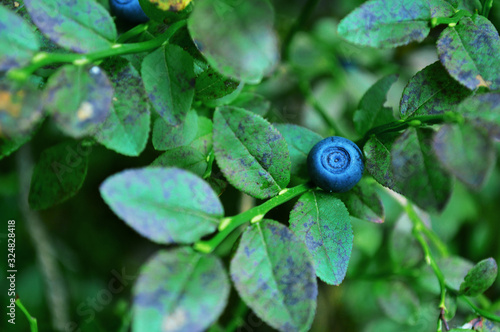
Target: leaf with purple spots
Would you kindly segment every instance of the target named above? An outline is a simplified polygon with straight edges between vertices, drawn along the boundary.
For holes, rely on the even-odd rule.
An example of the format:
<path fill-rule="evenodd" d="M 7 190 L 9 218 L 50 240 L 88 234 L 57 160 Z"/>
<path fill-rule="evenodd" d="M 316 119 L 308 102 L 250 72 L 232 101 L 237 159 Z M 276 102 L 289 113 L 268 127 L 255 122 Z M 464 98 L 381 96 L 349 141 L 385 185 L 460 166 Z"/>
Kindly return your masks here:
<path fill-rule="evenodd" d="M 472 93 L 448 75 L 445 69 L 440 62 L 436 62 L 423 69 L 411 78 L 404 90 L 400 104 L 400 110 L 401 118 L 404 119 L 414 116 L 441 114 L 450 110 L 464 99 Z"/>
<path fill-rule="evenodd" d="M 275 196 L 288 185 L 290 178 L 290 159 L 286 141 L 276 128 L 260 116 L 246 110 L 229 106 L 217 108 L 214 117 L 213 143 L 216 160 L 221 170 L 229 182 L 238 189 L 256 198 L 265 199 Z"/>
<path fill-rule="evenodd" d="M 79 53 L 93 52 L 102 50 L 109 49 L 117 36 L 116 28 L 112 19 L 108 11 L 101 5 L 95 1 L 81 0 L 25 0 L 24 2 L 32 20 L 39 29 L 55 43 L 62 47 L 67 48 Z"/>
<path fill-rule="evenodd" d="M 62 143 L 44 150 L 34 168 L 29 193 L 28 201 L 31 208 L 37 210 L 46 209 L 52 206 L 63 202 L 74 196 L 81 188 L 86 177 L 88 165 L 88 159 L 91 149 L 82 142 L 75 142 L 71 141 Z"/>
<path fill-rule="evenodd" d="M 480 87 L 486 87 L 492 90 L 500 89 L 500 63 L 497 58 L 500 53 L 500 38 L 495 26 L 484 16 L 476 15 L 471 18 L 467 17 L 462 18 L 456 26 L 449 26 L 442 32 L 437 43 L 438 54 L 440 60 L 451 76 L 470 90 L 474 90 Z"/>
<path fill-rule="evenodd" d="M 295 205 L 290 214 L 290 227 L 295 234 L 305 243 L 309 251 L 312 255 L 317 276 L 322 280 L 329 284 L 338 285 L 342 282 L 346 274 L 353 244 L 353 233 L 349 213 L 345 206 L 341 200 L 329 194 L 318 191 L 304 194 Z"/>
<path fill-rule="evenodd" d="M 217 1 L 201 1 L 196 4 L 188 20 L 189 31 L 196 45 L 212 67 L 223 75 L 245 83 L 256 84 L 275 69 L 279 59 L 279 53 L 277 37 L 273 28 L 274 22 L 274 13 L 273 8 L 267 0 L 249 0 L 236 2 L 232 0 L 221 0 Z"/>
<path fill-rule="evenodd" d="M 108 178 L 101 184 L 100 191 L 104 200 L 115 213 L 131 227 L 143 236 L 157 243 L 165 244 L 174 243 L 192 243 L 216 230 L 218 224 L 224 213 L 222 205 L 210 185 L 194 174 L 177 168 L 150 167 L 123 171 Z"/>
<path fill-rule="evenodd" d="M 169 44 L 159 48 L 145 57 L 143 61 L 141 71 L 147 93 L 152 104 L 157 113 L 170 125 L 176 126 L 184 122 L 187 114 L 191 107 L 195 90 L 195 76 L 193 66 L 193 59 L 188 53 L 178 46 Z"/>
<path fill-rule="evenodd" d="M 110 149 L 127 156 L 138 156 L 145 148 L 149 134 L 150 118 L 149 104 L 142 80 L 139 74 L 133 66 L 126 60 L 122 58 L 112 58 L 103 63 L 103 67 L 108 73 L 114 89 L 113 103 L 108 117 L 105 122 L 100 125 L 95 136 L 98 142 Z"/>
<path fill-rule="evenodd" d="M 138 277 L 133 289 L 133 307 L 132 332 L 155 331 L 196 332 L 205 331 L 221 314 L 227 304 L 230 288 L 229 281 L 221 260 L 216 256 L 200 254 L 188 247 L 183 247 L 176 249 L 159 251 L 142 266 Z"/>
<path fill-rule="evenodd" d="M 37 37 L 30 26 L 20 17 L 10 10 L 0 5 L 0 72 L 8 70 L 12 68 L 21 67 L 27 64 L 38 50 L 40 46 Z"/>
<path fill-rule="evenodd" d="M 196 91 L 196 97 L 200 100 L 205 101 L 210 100 L 219 99 L 230 94 L 238 88 L 239 82 L 235 81 L 220 74 L 210 67 L 201 74 L 196 78 L 196 83 L 195 87 Z"/>
<path fill-rule="evenodd" d="M 455 13 L 454 9 L 450 4 L 443 0 L 427 0 L 423 1 L 405 0 L 369 0 L 356 9 L 341 21 L 338 27 L 338 32 L 340 36 L 355 44 L 380 48 L 390 48 L 408 44 L 414 41 L 421 42 L 426 38 L 430 31 L 429 21 L 435 17 L 447 17 L 451 16 Z"/>
<path fill-rule="evenodd" d="M 498 269 L 496 261 L 492 258 L 488 258 L 477 263 L 473 268 L 469 270 L 462 283 L 460 286 L 459 292 L 467 296 L 476 296 L 483 293 L 485 291 L 490 287 L 491 287 L 497 278 L 498 273 Z"/>
<path fill-rule="evenodd" d="M 92 135 L 105 121 L 108 117 L 112 103 L 113 93 L 113 88 L 107 76 L 103 70 L 96 66 L 80 66 L 66 65 L 60 69 L 49 78 L 44 94 L 45 107 L 52 116 L 59 128 L 67 135 L 77 138 L 87 135 Z"/>
<path fill-rule="evenodd" d="M 164 151 L 186 145 L 190 143 L 195 139 L 198 129 L 198 113 L 194 110 L 190 110 L 187 114 L 183 122 L 175 126 L 168 123 L 162 118 L 157 118 L 154 123 L 152 137 L 152 141 L 153 145 L 156 150 Z"/>
<path fill-rule="evenodd" d="M 478 128 L 470 123 L 466 122 L 464 124 L 458 125 L 447 124 L 441 127 L 435 136 L 432 144 L 438 158 L 441 163 L 447 170 L 472 189 L 477 190 L 482 188 L 495 166 L 496 158 L 496 150 L 494 144 L 482 128 Z"/>
<path fill-rule="evenodd" d="M 297 331 L 308 331 L 315 316 L 317 291 L 317 283 L 312 260 L 305 246 L 296 235 L 285 226 L 273 220 L 264 220 L 260 222 L 249 226 L 243 234 L 236 253 L 231 262 L 230 270 L 232 279 L 239 294 L 244 301 L 258 316 L 275 329 L 288 332 Z"/>

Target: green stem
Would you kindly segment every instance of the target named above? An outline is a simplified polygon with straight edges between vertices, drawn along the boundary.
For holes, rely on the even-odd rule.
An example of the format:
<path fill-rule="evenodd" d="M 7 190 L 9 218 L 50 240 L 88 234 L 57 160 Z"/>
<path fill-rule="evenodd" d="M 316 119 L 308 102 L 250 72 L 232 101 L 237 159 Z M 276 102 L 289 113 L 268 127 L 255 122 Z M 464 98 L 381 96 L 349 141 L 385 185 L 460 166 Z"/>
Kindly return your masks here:
<path fill-rule="evenodd" d="M 263 219 L 264 215 L 272 209 L 288 201 L 293 198 L 302 194 L 312 189 L 312 187 L 307 184 L 303 184 L 292 188 L 287 188 L 282 190 L 279 195 L 272 198 L 260 205 L 252 208 L 242 213 L 232 217 L 224 218 L 219 225 L 219 231 L 212 239 L 205 241 L 200 241 L 194 244 L 194 248 L 199 251 L 205 253 L 211 253 L 219 245 L 235 230 L 241 226 L 249 222 L 255 223 Z"/>
<path fill-rule="evenodd" d="M 446 296 L 446 287 L 445 278 L 436 261 L 431 251 L 429 246 L 424 237 L 426 225 L 424 223 L 412 207 L 411 203 L 406 203 L 405 210 L 413 224 L 413 234 L 414 236 L 420 244 L 424 252 L 425 256 L 425 260 L 432 269 L 438 280 L 440 287 L 440 299 L 439 308 L 445 310 L 446 310 L 445 302 Z"/>
<path fill-rule="evenodd" d="M 367 141 L 374 135 L 379 135 L 384 133 L 400 131 L 406 129 L 411 126 L 418 126 L 435 124 L 449 122 L 455 123 L 461 121 L 461 115 L 452 112 L 448 112 L 443 114 L 435 115 L 416 116 L 403 120 L 394 121 L 386 124 L 375 127 L 366 132 L 364 136 L 359 140 L 355 142 L 361 149 Z"/>
<path fill-rule="evenodd" d="M 120 35 L 116 42 L 118 44 L 123 43 L 141 34 L 146 31 L 149 27 L 149 23 L 145 23 L 136 26 L 133 28 Z"/>
<path fill-rule="evenodd" d="M 312 92 L 312 90 L 307 80 L 299 76 L 299 87 L 304 96 L 305 96 L 306 100 L 320 116 L 323 120 L 333 132 L 333 135 L 341 136 L 345 137 L 345 135 L 330 117 L 327 112 L 318 101 L 317 101 Z"/>
<path fill-rule="evenodd" d="M 71 63 L 75 65 L 83 65 L 87 64 L 110 57 L 129 54 L 145 52 L 155 49 L 167 43 L 168 41 L 178 30 L 186 25 L 186 20 L 182 20 L 171 25 L 165 32 L 154 39 L 142 42 L 126 44 L 114 44 L 108 49 L 90 53 L 82 54 L 68 53 L 70 54 L 40 52 L 35 55 L 29 65 L 23 68 L 13 69 L 7 73 L 8 77 L 15 80 L 21 81 L 25 80 L 38 69 L 48 65 L 63 63 Z"/>
<path fill-rule="evenodd" d="M 455 25 L 459 22 L 461 18 L 465 17 L 469 17 L 473 15 L 467 10 L 458 10 L 453 16 L 449 17 L 436 17 L 432 18 L 431 22 L 431 26 L 434 27 L 441 24 L 446 24 Z"/>
<path fill-rule="evenodd" d="M 500 316 L 491 313 L 478 307 L 467 297 L 463 295 L 459 297 L 470 306 L 478 315 L 495 322 L 500 322 Z"/>
<path fill-rule="evenodd" d="M 487 0 L 483 2 L 482 15 L 487 18 L 489 15 L 491 9 L 493 5 L 493 0 Z"/>
<path fill-rule="evenodd" d="M 38 332 L 37 319 L 31 316 L 27 309 L 24 306 L 19 298 L 15 301 L 16 304 L 21 310 L 24 313 L 28 320 L 31 332 Z"/>
<path fill-rule="evenodd" d="M 208 155 L 207 158 L 207 167 L 202 177 L 204 178 L 202 179 L 206 179 L 210 177 L 212 173 L 213 164 L 214 160 L 214 154 L 213 150 L 211 150 Z"/>
<path fill-rule="evenodd" d="M 291 28 L 287 34 L 284 40 L 282 50 L 282 57 L 285 62 L 289 56 L 289 50 L 290 44 L 293 38 L 297 32 L 301 30 L 317 6 L 320 0 L 307 0 L 302 9 L 300 15 Z"/>

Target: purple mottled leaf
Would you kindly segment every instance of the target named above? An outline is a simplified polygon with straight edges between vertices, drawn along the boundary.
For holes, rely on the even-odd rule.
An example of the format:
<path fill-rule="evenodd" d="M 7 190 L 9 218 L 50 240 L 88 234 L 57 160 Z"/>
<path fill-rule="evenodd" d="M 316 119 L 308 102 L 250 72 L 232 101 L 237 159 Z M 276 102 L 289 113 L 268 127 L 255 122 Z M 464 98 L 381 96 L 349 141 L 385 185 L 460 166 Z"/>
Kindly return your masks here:
<path fill-rule="evenodd" d="M 475 126 L 484 130 L 492 137 L 500 140 L 500 93 L 490 93 L 472 96 L 463 101 L 457 108 L 457 112 L 463 115 L 468 120 L 473 123 Z"/>
<path fill-rule="evenodd" d="M 84 53 L 102 50 L 109 49 L 116 38 L 117 34 L 114 23 L 108 11 L 95 1 L 81 0 L 24 0 L 24 2 L 33 22 L 41 31 L 55 43 L 62 47 L 67 48 L 79 53 Z"/>
<path fill-rule="evenodd" d="M 175 126 L 168 123 L 162 118 L 155 119 L 152 136 L 152 141 L 153 145 L 156 150 L 164 151 L 186 145 L 192 142 L 196 136 L 198 129 L 198 113 L 194 110 L 190 110 L 187 114 L 183 122 Z"/>
<path fill-rule="evenodd" d="M 229 281 L 221 260 L 216 256 L 200 254 L 187 247 L 159 251 L 142 266 L 133 289 L 133 310 L 132 332 L 145 331 L 200 332 L 206 330 L 222 313 L 227 303 L 230 289 Z"/>
<path fill-rule="evenodd" d="M 273 220 L 264 220 L 260 222 L 249 226 L 243 234 L 236 253 L 231 262 L 231 277 L 240 296 L 253 311 L 268 324 L 279 331 L 290 332 L 308 331 L 315 316 L 317 289 L 316 277 L 310 255 L 305 246 L 296 235 L 285 226 Z"/>
<path fill-rule="evenodd" d="M 113 104 L 108 117 L 105 122 L 101 124 L 95 136 L 98 142 L 110 149 L 122 154 L 129 156 L 137 156 L 144 150 L 149 135 L 150 119 L 149 103 L 145 91 L 142 80 L 139 74 L 131 64 L 122 58 L 113 58 L 106 61 L 102 66 L 107 71 L 113 86 L 114 90 Z"/>
<path fill-rule="evenodd" d="M 290 159 L 286 141 L 276 128 L 260 116 L 245 110 L 235 107 L 226 106 L 217 108 L 214 117 L 214 131 L 213 135 L 215 156 L 220 169 L 231 184 L 240 190 L 252 196 L 262 199 L 269 198 L 276 195 L 289 184 L 290 176 Z"/>
<path fill-rule="evenodd" d="M 374 185 L 362 180 L 353 188 L 346 193 L 336 194 L 336 196 L 342 200 L 346 206 L 351 216 L 376 223 L 383 223 L 385 218 L 384 208 L 381 200 L 375 189 Z"/>
<path fill-rule="evenodd" d="M 452 6 L 443 0 L 426 0 L 422 1 L 406 0 L 369 0 L 356 9 L 341 21 L 338 27 L 338 32 L 340 36 L 351 42 L 356 44 L 381 48 L 387 48 L 405 45 L 413 41 L 421 42 L 426 38 L 430 31 L 429 21 L 435 17 L 446 17 L 454 15 L 454 10 Z"/>
<path fill-rule="evenodd" d="M 152 104 L 159 115 L 170 125 L 176 126 L 184 122 L 186 115 L 190 109 L 193 99 L 195 88 L 195 77 L 193 69 L 193 60 L 190 55 L 178 46 L 168 44 L 151 53 L 144 58 L 141 71 L 147 93 Z"/>
<path fill-rule="evenodd" d="M 8 70 L 12 68 L 25 66 L 30 61 L 40 46 L 37 37 L 30 26 L 20 17 L 10 10 L 0 5 L 0 72 Z"/>
<path fill-rule="evenodd" d="M 96 66 L 80 66 L 66 65 L 60 69 L 48 79 L 44 95 L 45 107 L 52 116 L 58 126 L 65 134 L 78 138 L 87 135 L 94 134 L 99 127 L 108 117 L 112 103 L 113 93 L 113 88 L 107 76 L 103 70 Z"/>
<path fill-rule="evenodd" d="M 341 200 L 327 193 L 319 192 L 310 192 L 303 195 L 295 205 L 290 215 L 290 227 L 295 234 L 305 243 L 309 251 L 312 255 L 317 276 L 328 284 L 339 285 L 345 277 L 353 245 L 353 233 L 349 213 Z"/>
<path fill-rule="evenodd" d="M 419 116 L 441 114 L 450 110 L 468 96 L 471 92 L 453 79 L 446 71 L 440 62 L 436 62 L 423 69 L 410 79 L 403 92 L 400 105 L 400 110 L 401 118 L 404 119 L 414 116 Z"/>
<path fill-rule="evenodd" d="M 477 263 L 473 268 L 469 270 L 462 283 L 460 286 L 460 293 L 469 296 L 476 296 L 483 293 L 485 291 L 490 287 L 491 287 L 497 278 L 498 274 L 498 269 L 496 261 L 492 258 L 488 258 Z"/>
<path fill-rule="evenodd" d="M 211 188 L 210 185 L 194 174 L 177 168 L 167 168 L 152 167 L 124 171 L 107 178 L 100 187 L 101 196 L 114 212 L 130 226 L 140 234 L 155 242 L 164 244 L 173 243 L 192 243 L 216 230 L 219 220 L 223 215 L 223 208 L 217 196 Z"/>
<path fill-rule="evenodd" d="M 471 18 L 467 17 L 462 18 L 456 26 L 449 26 L 442 32 L 437 43 L 438 54 L 441 62 L 453 78 L 471 90 L 474 90 L 479 87 L 486 87 L 494 90 L 500 88 L 500 63 L 497 58 L 500 53 L 500 38 L 495 26 L 484 16 L 476 15 Z"/>

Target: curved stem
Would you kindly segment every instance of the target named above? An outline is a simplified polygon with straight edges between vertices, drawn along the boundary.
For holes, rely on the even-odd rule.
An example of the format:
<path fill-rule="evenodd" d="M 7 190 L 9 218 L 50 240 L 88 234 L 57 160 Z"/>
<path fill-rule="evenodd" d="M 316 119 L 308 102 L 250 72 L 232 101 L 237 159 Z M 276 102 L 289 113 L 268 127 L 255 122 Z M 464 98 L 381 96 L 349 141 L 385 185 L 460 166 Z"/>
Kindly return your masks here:
<path fill-rule="evenodd" d="M 37 320 L 36 318 L 31 316 L 31 315 L 28 311 L 24 306 L 19 298 L 17 298 L 15 302 L 16 304 L 21 310 L 27 318 L 29 323 L 30 329 L 31 332 L 38 332 Z"/>
<path fill-rule="evenodd" d="M 465 302 L 479 315 L 492 321 L 499 322 L 500 322 L 500 316 L 491 313 L 478 307 L 467 297 L 463 295 L 459 297 Z"/>
<path fill-rule="evenodd" d="M 27 67 L 10 70 L 7 74 L 9 78 L 19 81 L 24 81 L 39 68 L 49 65 L 60 63 L 71 63 L 75 65 L 83 65 L 114 56 L 145 52 L 155 49 L 167 43 L 170 38 L 181 28 L 187 24 L 187 20 L 182 20 L 171 25 L 165 32 L 154 39 L 142 42 L 126 44 L 114 44 L 108 49 L 100 51 L 83 54 L 79 54 L 71 53 L 67 54 L 61 53 L 53 53 L 39 52 L 33 57 L 31 62 Z"/>
<path fill-rule="evenodd" d="M 224 218 L 219 225 L 219 231 L 212 239 L 205 241 L 200 241 L 194 244 L 194 249 L 204 253 L 211 253 L 219 245 L 235 230 L 241 226 L 249 222 L 255 223 L 263 219 L 264 215 L 272 209 L 288 201 L 293 198 L 302 194 L 312 189 L 308 184 L 304 184 L 291 188 L 287 188 L 281 191 L 279 195 L 272 198 L 260 205 L 252 208 L 244 212 L 232 217 Z"/>
<path fill-rule="evenodd" d="M 127 41 L 137 36 L 146 31 L 149 27 L 149 23 L 145 23 L 136 26 L 133 28 L 120 35 L 116 42 L 117 44 L 126 42 Z"/>

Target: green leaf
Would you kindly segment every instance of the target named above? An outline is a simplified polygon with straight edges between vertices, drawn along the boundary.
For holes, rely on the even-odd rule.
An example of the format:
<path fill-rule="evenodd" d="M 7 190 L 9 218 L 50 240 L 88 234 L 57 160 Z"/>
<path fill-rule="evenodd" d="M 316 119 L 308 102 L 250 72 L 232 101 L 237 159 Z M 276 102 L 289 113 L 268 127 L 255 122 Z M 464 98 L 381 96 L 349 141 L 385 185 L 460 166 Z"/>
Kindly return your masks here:
<path fill-rule="evenodd" d="M 250 92 L 241 92 L 235 100 L 231 102 L 231 106 L 233 106 L 245 109 L 263 117 L 267 114 L 271 107 L 271 102 L 261 95 Z"/>
<path fill-rule="evenodd" d="M 138 156 L 144 149 L 148 140 L 150 123 L 150 116 L 149 105 L 141 77 L 132 65 L 127 61 L 121 58 L 115 58 L 109 60 L 103 64 L 103 67 L 108 73 L 114 89 L 114 93 L 113 104 L 110 110 L 110 114 L 106 120 L 99 128 L 95 136 L 98 142 L 110 149 L 122 154 L 129 156 Z"/>
<path fill-rule="evenodd" d="M 112 103 L 113 93 L 113 88 L 108 78 L 103 70 L 97 66 L 87 67 L 81 66 L 65 65 L 49 78 L 44 94 L 45 106 L 48 112 L 52 114 L 54 120 L 60 129 L 67 135 L 77 138 L 87 135 L 93 134 L 108 117 Z"/>
<path fill-rule="evenodd" d="M 263 220 L 260 222 L 249 226 L 243 234 L 236 253 L 232 259 L 230 269 L 233 282 L 240 296 L 253 311 L 270 326 L 281 331 L 308 331 L 314 318 L 316 306 L 317 288 L 316 278 L 311 258 L 306 248 L 296 235 L 286 227 L 273 220 Z"/>
<path fill-rule="evenodd" d="M 182 146 L 177 148 L 169 150 L 164 153 L 157 158 L 153 161 L 152 166 L 159 166 L 166 167 L 173 166 L 181 168 L 196 174 L 202 177 L 208 165 L 206 156 L 200 151 L 189 146 Z"/>
<path fill-rule="evenodd" d="M 31 135 L 21 135 L 23 136 L 19 136 L 9 139 L 2 137 L 0 137 L 0 160 L 8 156 L 17 150 L 23 145 L 29 141 L 32 137 Z"/>
<path fill-rule="evenodd" d="M 191 107 L 194 94 L 195 82 L 195 77 L 193 67 L 193 61 L 190 55 L 178 46 L 169 44 L 160 48 L 146 56 L 142 64 L 142 75 L 145 87 L 152 104 L 160 116 L 169 124 L 174 126 L 182 123 Z"/>
<path fill-rule="evenodd" d="M 205 181 L 191 173 L 177 168 L 160 168 L 154 167 L 123 171 L 108 178 L 101 184 L 100 191 L 103 198 L 113 211 L 131 227 L 140 234 L 155 242 L 163 244 L 174 243 L 192 243 L 216 230 L 219 220 L 223 215 L 223 208 L 217 196 Z"/>
<path fill-rule="evenodd" d="M 193 141 L 198 131 L 198 113 L 194 110 L 190 110 L 187 114 L 185 120 L 180 124 L 176 126 L 171 125 L 162 118 L 156 119 L 154 123 L 152 138 L 153 145 L 156 150 L 164 151 L 186 145 Z"/>
<path fill-rule="evenodd" d="M 377 223 L 383 223 L 385 218 L 384 208 L 381 200 L 375 189 L 374 185 L 362 180 L 353 188 L 346 193 L 336 194 L 336 196 L 342 200 L 346 206 L 351 216 L 361 219 Z"/>
<path fill-rule="evenodd" d="M 397 185 L 396 185 L 400 192 L 416 203 L 416 204 L 425 209 L 440 211 L 444 208 L 451 194 L 452 188 L 452 179 L 439 164 L 431 144 L 434 135 L 434 131 L 430 129 L 419 129 L 409 128 L 395 141 L 391 151 L 392 167 Z"/>
<path fill-rule="evenodd" d="M 22 137 L 30 136 L 34 128 L 43 120 L 44 112 L 39 90 L 35 85 L 30 82 L 18 87 L 16 84 L 5 79 L 0 80 L 0 139 L 3 138 L 7 140 L 18 140 Z"/>
<path fill-rule="evenodd" d="M 21 18 L 8 9 L 0 5 L 0 72 L 9 70 L 9 69 L 17 67 L 22 67 L 28 64 L 34 55 L 39 49 L 40 46 L 37 37 L 30 26 Z"/>
<path fill-rule="evenodd" d="M 462 282 L 470 269 L 472 269 L 474 265 L 469 261 L 457 256 L 452 257 L 444 258 L 438 260 L 437 262 L 445 277 L 446 283 L 452 288 L 458 291 Z M 435 275 L 432 274 L 431 278 L 435 279 Z"/>
<path fill-rule="evenodd" d="M 206 70 L 200 75 L 196 79 L 196 83 L 195 87 L 196 91 L 196 97 L 203 101 L 209 100 L 218 99 L 230 94 L 238 88 L 239 83 L 218 73 L 211 67 Z"/>
<path fill-rule="evenodd" d="M 351 223 L 347 209 L 341 200 L 329 194 L 318 191 L 319 192 L 309 192 L 301 196 L 291 212 L 290 217 L 290 227 L 305 244 L 312 255 L 317 276 L 328 284 L 339 285 L 345 277 L 353 245 L 353 235 Z"/>
<path fill-rule="evenodd" d="M 176 249 L 159 251 L 141 267 L 140 273 L 133 289 L 133 309 L 132 331 L 136 332 L 151 331 L 172 331 L 185 332 L 204 331 L 221 315 L 227 303 L 230 289 L 230 284 L 222 263 L 216 256 L 199 254 L 190 248 L 183 247 Z"/>
<path fill-rule="evenodd" d="M 384 103 L 386 102 L 386 96 L 392 85 L 398 80 L 398 74 L 391 74 L 382 78 L 369 88 L 360 101 L 358 108 L 354 115 L 354 125 L 358 133 L 362 135 L 372 128 L 376 126 L 382 125 L 395 120 L 392 113 L 392 109 L 384 107 Z"/>
<path fill-rule="evenodd" d="M 290 178 L 290 160 L 286 142 L 276 128 L 259 116 L 245 110 L 234 107 L 225 106 L 217 108 L 214 117 L 214 153 L 218 164 L 228 181 L 236 188 L 252 196 L 262 199 L 273 197 L 288 185 Z"/>
<path fill-rule="evenodd" d="M 477 15 L 471 18 L 467 17 L 462 18 L 456 26 L 448 27 L 442 32 L 437 43 L 438 54 L 440 60 L 452 77 L 472 91 L 481 86 L 495 90 L 500 88 L 500 64 L 494 55 L 500 54 L 500 38 L 496 29 L 490 21 L 483 16 Z"/>
<path fill-rule="evenodd" d="M 67 48 L 79 53 L 93 52 L 110 48 L 117 36 L 115 25 L 108 11 L 95 1 L 81 0 L 24 0 L 24 3 L 33 21 L 40 30 L 54 42 L 62 47 Z"/>
<path fill-rule="evenodd" d="M 500 93 L 488 93 L 486 94 L 472 96 L 463 101 L 457 108 L 457 112 L 463 115 L 468 120 L 472 122 L 477 126 L 486 130 L 490 136 L 500 139 Z"/>
<path fill-rule="evenodd" d="M 87 173 L 88 161 L 88 157 L 92 148 L 85 147 L 83 142 L 74 142 L 72 141 L 59 144 L 43 151 L 39 160 L 36 164 L 33 172 L 28 200 L 31 208 L 38 210 L 45 209 L 57 204 L 61 203 L 74 196 L 82 186 Z"/>
<path fill-rule="evenodd" d="M 393 282 L 385 285 L 384 289 L 378 298 L 378 302 L 383 312 L 390 318 L 396 322 L 404 324 L 414 325 L 418 318 L 420 304 L 417 296 L 414 291 L 405 284 L 401 282 Z"/>
<path fill-rule="evenodd" d="M 191 35 L 200 52 L 204 55 L 211 66 L 223 75 L 250 84 L 258 84 L 262 78 L 272 72 L 278 63 L 279 55 L 277 37 L 273 29 L 274 21 L 274 13 L 271 4 L 266 0 L 249 0 L 236 3 L 231 0 L 222 0 L 216 1 L 208 0 L 197 3 L 188 20 L 188 27 Z"/>
<path fill-rule="evenodd" d="M 479 262 L 468 272 L 460 286 L 460 293 L 469 296 L 476 296 L 483 293 L 485 291 L 491 286 L 492 286 L 496 279 L 498 274 L 498 269 L 496 261 L 492 258 L 488 258 Z"/>
<path fill-rule="evenodd" d="M 461 125 L 446 124 L 437 132 L 433 141 L 433 147 L 440 162 L 444 165 L 447 170 L 453 174 L 460 180 L 473 189 L 478 190 L 482 187 L 495 166 L 496 154 L 495 146 L 488 136 L 480 129 L 468 123 Z"/>
<path fill-rule="evenodd" d="M 306 128 L 291 124 L 274 124 L 275 128 L 282 134 L 287 144 L 289 152 L 291 164 L 291 174 L 299 177 L 303 179 L 309 179 L 307 164 L 307 157 L 310 151 L 315 144 L 322 140 L 322 137 L 318 134 Z"/>
<path fill-rule="evenodd" d="M 425 1 L 403 0 L 369 0 L 356 9 L 341 21 L 338 27 L 338 32 L 340 36 L 353 43 L 361 45 L 382 48 L 387 48 L 405 45 L 413 41 L 422 42 L 430 32 L 430 28 L 428 22 L 434 17 L 446 17 L 454 15 L 454 10 L 452 6 L 443 0 L 429 0 Z"/>
<path fill-rule="evenodd" d="M 403 92 L 400 105 L 400 112 L 402 120 L 414 116 L 441 114 L 452 109 L 466 97 L 471 94 L 470 91 L 451 78 L 440 62 L 436 62 L 426 67 L 411 78 Z"/>

